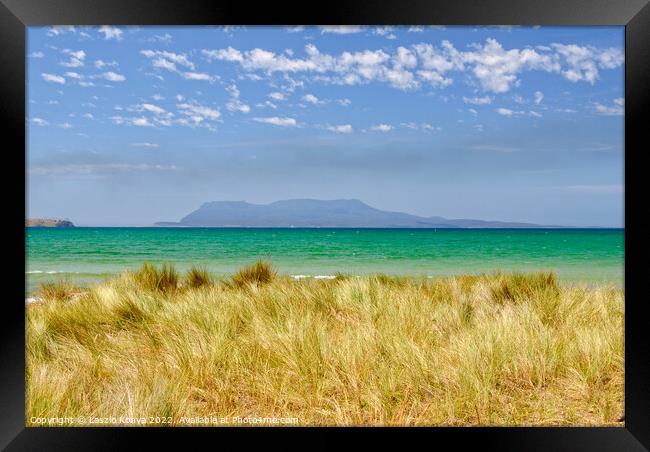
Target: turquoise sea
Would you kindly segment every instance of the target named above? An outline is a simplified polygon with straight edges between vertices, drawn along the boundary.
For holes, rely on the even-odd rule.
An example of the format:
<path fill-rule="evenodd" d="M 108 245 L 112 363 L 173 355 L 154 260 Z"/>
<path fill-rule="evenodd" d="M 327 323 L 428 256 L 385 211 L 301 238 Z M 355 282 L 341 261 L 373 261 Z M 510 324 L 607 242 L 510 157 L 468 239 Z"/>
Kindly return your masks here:
<path fill-rule="evenodd" d="M 31 291 L 44 281 L 67 279 L 79 284 L 85 284 L 105 278 L 127 269 L 135 269 L 145 261 L 154 263 L 173 262 L 179 270 L 184 270 L 195 264 L 204 265 L 216 275 L 226 275 L 259 257 L 269 258 L 281 273 L 298 277 L 323 277 L 339 272 L 358 274 L 380 272 L 399 275 L 432 276 L 514 270 L 519 271 L 554 270 L 564 283 L 605 283 L 622 286 L 624 270 L 624 229 L 618 229 L 384 229 L 155 228 L 108 228 L 81 227 L 69 229 L 26 228 L 27 292 Z"/>

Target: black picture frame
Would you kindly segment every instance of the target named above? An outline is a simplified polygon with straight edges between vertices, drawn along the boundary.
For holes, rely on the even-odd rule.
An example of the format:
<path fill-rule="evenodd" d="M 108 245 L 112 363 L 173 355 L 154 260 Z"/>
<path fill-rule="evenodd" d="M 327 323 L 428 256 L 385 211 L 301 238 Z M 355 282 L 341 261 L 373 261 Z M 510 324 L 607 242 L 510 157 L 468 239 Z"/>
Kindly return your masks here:
<path fill-rule="evenodd" d="M 5 245 L 10 244 L 5 275 L 9 280 L 4 303 L 0 345 L 2 364 L 0 375 L 0 447 L 16 450 L 108 450 L 125 448 L 137 436 L 151 440 L 168 441 L 172 430 L 174 436 L 192 434 L 192 441 L 199 441 L 203 435 L 218 432 L 222 441 L 225 429 L 186 428 L 162 430 L 158 428 L 25 428 L 25 312 L 20 300 L 24 297 L 24 268 L 14 264 L 25 258 L 24 224 L 26 179 L 21 175 L 25 165 L 25 102 L 26 27 L 44 25 L 192 25 L 247 24 L 285 25 L 289 24 L 420 25 L 625 25 L 625 297 L 625 427 L 515 428 L 418 428 L 409 430 L 431 445 L 443 440 L 462 446 L 472 443 L 481 447 L 494 447 L 500 450 L 627 450 L 634 451 L 650 449 L 650 355 L 644 345 L 644 335 L 648 322 L 642 311 L 647 300 L 643 292 L 641 274 L 648 245 L 648 223 L 643 212 L 645 204 L 641 201 L 645 168 L 641 165 L 649 128 L 641 121 L 648 116 L 650 93 L 650 7 L 648 0 L 461 0 L 449 1 L 413 0 L 355 1 L 331 0 L 324 4 L 224 1 L 197 0 L 193 1 L 151 0 L 143 1 L 110 0 L 0 0 L 0 82 L 2 97 L 0 112 L 6 129 L 3 142 L 5 160 L 4 199 L 12 208 L 6 220 Z M 276 435 L 280 432 L 292 434 L 301 428 L 255 429 L 231 429 L 244 444 L 248 432 Z M 381 440 L 388 431 L 403 430 L 393 429 L 350 429 Z M 433 433 L 437 438 L 423 438 Z"/>

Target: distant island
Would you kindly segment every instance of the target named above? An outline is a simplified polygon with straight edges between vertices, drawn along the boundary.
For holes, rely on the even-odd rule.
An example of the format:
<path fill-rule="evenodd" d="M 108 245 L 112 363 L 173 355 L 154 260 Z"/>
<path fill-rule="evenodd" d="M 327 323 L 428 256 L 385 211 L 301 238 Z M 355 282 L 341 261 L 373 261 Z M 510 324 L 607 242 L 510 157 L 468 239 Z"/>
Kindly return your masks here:
<path fill-rule="evenodd" d="M 436 216 L 424 217 L 405 213 L 380 210 L 372 207 L 357 199 L 319 200 L 311 199 L 292 199 L 278 201 L 268 204 L 253 204 L 243 201 L 218 201 L 205 203 L 178 222 L 157 222 L 154 226 L 171 227 L 314 227 L 339 228 L 556 228 L 561 226 L 513 222 L 490 221 L 471 219 L 448 219 Z"/>
<path fill-rule="evenodd" d="M 62 228 L 71 228 L 76 226 L 70 221 L 68 220 L 55 219 L 37 218 L 33 218 L 31 219 L 26 219 L 26 227 L 39 227 Z"/>

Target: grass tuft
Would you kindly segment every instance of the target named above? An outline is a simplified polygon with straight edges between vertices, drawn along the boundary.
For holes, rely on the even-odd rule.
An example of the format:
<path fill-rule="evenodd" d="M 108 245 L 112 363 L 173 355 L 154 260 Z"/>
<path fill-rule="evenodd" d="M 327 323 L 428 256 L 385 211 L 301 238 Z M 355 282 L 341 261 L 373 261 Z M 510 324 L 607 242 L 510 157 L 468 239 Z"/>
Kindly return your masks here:
<path fill-rule="evenodd" d="M 496 282 L 491 288 L 493 300 L 501 304 L 511 302 L 517 302 L 523 299 L 539 296 L 544 296 L 555 297 L 559 296 L 559 287 L 556 275 L 550 271 L 530 274 L 515 273 L 505 275 L 497 273 Z"/>
<path fill-rule="evenodd" d="M 150 291 L 158 291 L 164 293 L 170 292 L 176 290 L 178 287 L 179 277 L 177 272 L 172 264 L 164 263 L 160 269 L 149 263 L 144 263 L 140 270 L 134 273 L 133 276 L 135 281 L 142 289 Z"/>
<path fill-rule="evenodd" d="M 51 300 L 56 301 L 68 301 L 74 294 L 79 292 L 79 289 L 68 281 L 64 280 L 61 280 L 56 282 L 48 282 L 42 283 L 38 292 L 38 296 L 45 301 Z"/>
<path fill-rule="evenodd" d="M 253 264 L 245 267 L 241 269 L 232 276 L 232 282 L 234 286 L 240 288 L 249 285 L 261 286 L 271 282 L 276 278 L 277 273 L 273 268 L 270 262 L 265 260 L 258 260 Z"/>
<path fill-rule="evenodd" d="M 198 288 L 212 284 L 212 278 L 207 268 L 203 267 L 199 267 L 193 266 L 187 273 L 185 278 L 187 286 L 193 288 Z"/>

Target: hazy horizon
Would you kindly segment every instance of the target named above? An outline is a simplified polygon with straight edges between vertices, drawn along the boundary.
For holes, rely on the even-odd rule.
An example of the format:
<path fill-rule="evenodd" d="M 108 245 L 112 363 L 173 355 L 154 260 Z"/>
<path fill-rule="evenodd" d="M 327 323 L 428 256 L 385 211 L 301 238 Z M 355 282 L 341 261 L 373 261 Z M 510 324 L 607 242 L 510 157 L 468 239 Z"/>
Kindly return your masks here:
<path fill-rule="evenodd" d="M 623 227 L 624 27 L 29 27 L 27 45 L 27 217 L 66 218 L 80 226 L 148 226 L 161 221 L 177 221 L 207 201 L 241 201 L 259 205 L 287 199 L 358 199 L 377 209 L 418 215 L 583 227 Z"/>

